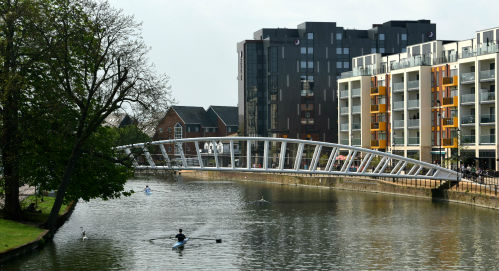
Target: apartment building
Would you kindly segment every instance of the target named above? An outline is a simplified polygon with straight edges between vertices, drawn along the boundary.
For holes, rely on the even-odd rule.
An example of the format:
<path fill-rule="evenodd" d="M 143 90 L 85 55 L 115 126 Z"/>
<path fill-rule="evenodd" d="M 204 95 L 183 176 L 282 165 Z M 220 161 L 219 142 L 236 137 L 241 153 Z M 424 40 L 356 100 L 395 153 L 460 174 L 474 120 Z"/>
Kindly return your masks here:
<path fill-rule="evenodd" d="M 278 28 L 264 28 L 255 32 L 253 39 L 241 41 L 237 46 L 238 56 L 238 100 L 240 133 L 245 136 L 262 136 L 295 138 L 337 142 L 337 106 L 336 81 L 342 72 L 351 70 L 351 58 L 369 53 L 400 53 L 409 45 L 434 40 L 436 36 L 436 25 L 427 20 L 416 21 L 390 21 L 380 24 L 375 24 L 372 28 L 365 30 L 346 29 L 333 22 L 306 22 L 298 25 L 296 29 Z"/>
<path fill-rule="evenodd" d="M 338 81 L 338 133 L 339 143 L 375 149 L 439 164 L 458 156 L 464 165 L 473 165 L 486 169 L 499 169 L 499 159 L 496 116 L 499 109 L 497 91 L 499 44 L 499 27 L 485 30 L 477 31 L 472 39 L 460 41 L 446 41 L 438 40 L 407 46 L 406 52 L 392 55 L 372 54 L 352 58 L 352 71 L 343 73 Z"/>

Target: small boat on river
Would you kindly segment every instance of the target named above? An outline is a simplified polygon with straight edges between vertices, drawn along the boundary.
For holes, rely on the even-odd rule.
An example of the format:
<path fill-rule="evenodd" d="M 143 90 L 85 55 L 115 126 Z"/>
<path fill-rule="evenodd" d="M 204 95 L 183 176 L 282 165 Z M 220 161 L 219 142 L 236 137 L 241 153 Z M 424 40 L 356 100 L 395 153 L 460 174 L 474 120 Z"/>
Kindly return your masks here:
<path fill-rule="evenodd" d="M 181 241 L 177 241 L 172 247 L 172 249 L 178 249 L 183 248 L 185 244 L 186 244 L 189 239 L 190 238 L 185 238 L 184 240 L 180 242 Z"/>

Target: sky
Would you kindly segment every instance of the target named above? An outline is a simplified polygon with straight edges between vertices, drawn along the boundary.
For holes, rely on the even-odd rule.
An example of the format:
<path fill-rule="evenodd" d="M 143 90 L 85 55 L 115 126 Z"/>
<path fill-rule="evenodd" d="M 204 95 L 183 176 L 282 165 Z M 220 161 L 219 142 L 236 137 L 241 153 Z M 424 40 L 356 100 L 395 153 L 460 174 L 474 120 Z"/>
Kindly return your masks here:
<path fill-rule="evenodd" d="M 252 39 L 254 32 L 262 28 L 295 28 L 304 21 L 337 22 L 338 26 L 350 29 L 370 29 L 374 23 L 381 23 L 391 20 L 408 20 L 429 19 L 437 25 L 437 39 L 446 40 L 460 40 L 473 38 L 475 31 L 499 26 L 499 0 L 411 0 L 282 0 L 154 0 L 109 0 L 112 6 L 122 10 L 126 14 L 134 16 L 137 21 L 142 22 L 142 31 L 145 42 L 151 47 L 149 58 L 156 66 L 158 72 L 166 74 L 170 77 L 170 86 L 177 105 L 208 107 L 212 105 L 237 106 L 237 43 L 246 39 Z"/>

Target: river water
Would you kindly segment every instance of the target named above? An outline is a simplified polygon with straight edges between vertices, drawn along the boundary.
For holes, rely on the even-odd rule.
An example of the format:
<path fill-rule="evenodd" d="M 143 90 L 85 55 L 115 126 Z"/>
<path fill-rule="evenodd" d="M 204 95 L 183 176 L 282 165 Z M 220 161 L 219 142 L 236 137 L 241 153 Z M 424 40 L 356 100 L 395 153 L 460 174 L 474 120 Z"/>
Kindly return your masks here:
<path fill-rule="evenodd" d="M 499 270 L 499 216 L 496 210 L 416 198 L 382 194 L 354 192 L 329 189 L 241 181 L 219 182 L 184 179 L 179 182 L 151 179 L 129 180 L 126 188 L 139 191 L 149 184 L 153 191 L 150 196 L 138 191 L 130 197 L 108 201 L 94 200 L 77 204 L 71 218 L 56 234 L 54 241 L 39 251 L 1 266 L 1 270 L 267 270 Z M 187 236 L 222 239 L 222 244 L 212 240 L 190 240 L 183 251 L 175 251 L 170 248 L 175 241 L 163 237 L 176 233 L 177 228 L 182 228 Z M 81 240 L 81 226 L 87 231 L 88 240 Z M 262 197 L 271 203 L 267 204 L 253 203 Z"/>

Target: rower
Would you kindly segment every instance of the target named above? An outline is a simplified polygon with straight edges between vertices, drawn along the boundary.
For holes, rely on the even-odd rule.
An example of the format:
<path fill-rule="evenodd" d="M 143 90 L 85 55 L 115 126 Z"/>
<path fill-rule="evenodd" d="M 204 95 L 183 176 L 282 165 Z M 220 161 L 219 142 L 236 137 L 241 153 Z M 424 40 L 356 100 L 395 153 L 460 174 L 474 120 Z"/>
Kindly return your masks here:
<path fill-rule="evenodd" d="M 149 186 L 147 184 L 145 190 L 144 188 L 145 193 L 149 194 L 150 192 L 151 194 L 151 190 Z"/>
<path fill-rule="evenodd" d="M 179 233 L 174 237 L 178 239 L 178 242 L 183 242 L 186 237 L 182 232 L 182 229 L 179 229 Z"/>

